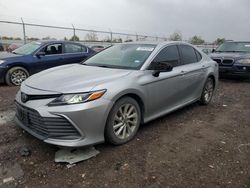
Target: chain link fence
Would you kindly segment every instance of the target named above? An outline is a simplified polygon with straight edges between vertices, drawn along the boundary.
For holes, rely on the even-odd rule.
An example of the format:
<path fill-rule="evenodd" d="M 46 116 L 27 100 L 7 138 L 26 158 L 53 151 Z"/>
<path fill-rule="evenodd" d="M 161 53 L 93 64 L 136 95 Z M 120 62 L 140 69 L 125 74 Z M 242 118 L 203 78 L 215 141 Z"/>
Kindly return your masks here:
<path fill-rule="evenodd" d="M 129 33 L 113 31 L 111 29 L 107 30 L 97 30 L 75 27 L 72 23 L 71 27 L 48 25 L 26 22 L 21 17 L 20 21 L 16 21 L 0 20 L 0 25 L 14 25 L 18 26 L 17 30 L 22 33 L 22 37 L 17 40 L 13 39 L 10 40 L 2 38 L 3 36 L 0 35 L 0 41 L 5 44 L 10 44 L 14 43 L 19 45 L 27 43 L 37 38 L 30 38 L 27 36 L 34 35 L 38 31 L 42 30 L 43 33 L 45 33 L 49 30 L 53 30 L 54 36 L 59 32 L 66 33 L 70 38 L 64 37 L 63 40 L 67 40 L 78 41 L 86 45 L 102 45 L 106 46 L 118 43 L 129 41 L 141 41 L 146 40 L 161 41 L 165 41 L 168 39 L 165 37 L 139 34 L 137 33 Z M 45 39 L 55 39 L 58 37 L 48 38 Z M 26 35 L 28 31 L 29 35 Z M 41 38 L 44 39 L 46 38 Z"/>

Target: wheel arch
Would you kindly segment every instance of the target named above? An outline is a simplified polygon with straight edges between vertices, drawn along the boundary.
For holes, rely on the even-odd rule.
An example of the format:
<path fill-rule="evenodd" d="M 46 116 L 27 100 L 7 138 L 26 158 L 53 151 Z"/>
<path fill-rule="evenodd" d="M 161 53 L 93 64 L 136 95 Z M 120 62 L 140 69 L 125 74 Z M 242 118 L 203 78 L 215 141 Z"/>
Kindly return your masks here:
<path fill-rule="evenodd" d="M 210 78 L 212 79 L 214 84 L 214 89 L 216 87 L 217 83 L 215 75 L 211 73 L 211 74 L 208 75 L 207 79 Z"/>
<path fill-rule="evenodd" d="M 14 68 L 15 67 L 20 67 L 25 69 L 25 71 L 26 69 L 30 77 L 30 72 L 29 68 L 25 65 L 23 64 L 25 63 L 17 62 L 9 65 L 8 64 L 8 68 L 6 72 L 5 71 L 4 80 L 5 84 L 6 82 L 6 77 L 10 69 Z"/>
<path fill-rule="evenodd" d="M 143 125 L 144 121 L 145 108 L 145 104 L 143 94 L 140 93 L 140 92 L 132 90 L 128 90 L 128 91 L 123 92 L 115 96 L 113 100 L 114 102 L 114 104 L 119 100 L 122 98 L 126 97 L 130 97 L 134 99 L 139 105 L 141 112 L 141 122 Z"/>

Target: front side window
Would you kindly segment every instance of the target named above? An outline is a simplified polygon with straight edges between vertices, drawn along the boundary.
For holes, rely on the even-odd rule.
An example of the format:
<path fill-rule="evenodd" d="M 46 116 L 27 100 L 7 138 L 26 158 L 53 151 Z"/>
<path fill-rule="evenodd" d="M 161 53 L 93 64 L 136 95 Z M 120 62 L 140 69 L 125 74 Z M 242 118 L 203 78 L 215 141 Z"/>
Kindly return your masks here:
<path fill-rule="evenodd" d="M 98 53 L 83 63 L 90 66 L 97 66 L 113 68 L 128 69 L 133 69 L 138 70 L 144 63 L 155 48 L 156 45 L 146 44 L 118 44 Z"/>
<path fill-rule="evenodd" d="M 29 43 L 18 48 L 11 53 L 13 53 L 22 55 L 26 55 L 31 54 L 37 50 L 37 49 L 41 47 L 42 43 L 38 42 L 32 42 L 30 43 Z"/>
<path fill-rule="evenodd" d="M 179 56 L 178 49 L 176 45 L 172 45 L 174 46 L 169 46 L 160 51 L 160 53 L 155 57 L 156 58 L 152 61 L 157 63 L 158 62 L 171 64 L 173 67 L 178 66 L 179 62 Z"/>
<path fill-rule="evenodd" d="M 46 46 L 44 49 L 45 55 L 49 55 L 62 54 L 62 44 L 53 44 Z"/>
<path fill-rule="evenodd" d="M 65 44 L 65 53 L 77 53 L 86 52 L 87 51 L 86 48 L 80 45 L 72 44 Z"/>
<path fill-rule="evenodd" d="M 189 64 L 193 63 L 198 62 L 195 50 L 193 47 L 186 45 L 179 45 L 179 48 L 181 56 L 181 60 L 182 64 Z"/>

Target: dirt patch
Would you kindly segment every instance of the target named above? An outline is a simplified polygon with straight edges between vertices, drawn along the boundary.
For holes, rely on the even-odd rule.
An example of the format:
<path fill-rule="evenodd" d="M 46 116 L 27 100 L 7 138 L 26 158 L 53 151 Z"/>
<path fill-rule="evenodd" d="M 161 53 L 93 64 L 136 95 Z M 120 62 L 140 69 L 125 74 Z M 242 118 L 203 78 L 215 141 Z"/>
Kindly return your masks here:
<path fill-rule="evenodd" d="M 12 187 L 113 187 L 234 187 L 250 187 L 250 106 L 250 82 L 233 80 L 220 80 L 219 89 L 210 106 L 202 106 L 194 104 L 142 126 L 136 138 L 128 144 L 117 147 L 106 144 L 95 146 L 101 153 L 96 157 L 78 164 L 69 169 L 63 164 L 58 164 L 54 162 L 54 155 L 58 148 L 45 144 L 16 127 L 10 118 L 1 125 L 0 134 L 0 165 L 9 164 L 18 164 L 23 174 L 13 181 L 5 185 Z M 13 100 L 18 88 L 10 87 L 0 86 L 0 113 L 7 115 L 14 110 Z M 22 157 L 19 152 L 20 148 L 25 146 L 33 153 L 28 157 Z"/>

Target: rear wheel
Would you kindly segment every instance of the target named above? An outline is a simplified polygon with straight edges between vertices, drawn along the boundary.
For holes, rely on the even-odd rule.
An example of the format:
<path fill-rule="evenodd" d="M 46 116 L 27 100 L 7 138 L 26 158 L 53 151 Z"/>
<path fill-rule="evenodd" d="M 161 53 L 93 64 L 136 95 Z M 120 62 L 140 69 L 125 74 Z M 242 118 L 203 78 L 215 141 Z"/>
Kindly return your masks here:
<path fill-rule="evenodd" d="M 206 82 L 203 89 L 202 95 L 200 99 L 200 103 L 203 105 L 208 105 L 210 102 L 213 96 L 214 90 L 214 82 L 212 78 L 210 77 L 209 77 Z"/>
<path fill-rule="evenodd" d="M 5 79 L 7 84 L 11 86 L 17 86 L 21 85 L 21 84 L 24 80 L 28 78 L 29 74 L 27 70 L 25 68 L 21 67 L 14 67 L 10 69 L 9 69 L 6 75 Z"/>
<path fill-rule="evenodd" d="M 125 143 L 133 139 L 135 136 L 137 132 L 140 125 L 141 119 L 141 111 L 139 106 L 137 102 L 132 98 L 128 97 L 124 97 L 115 103 L 109 115 L 105 129 L 105 137 L 107 141 L 115 145 L 120 145 Z"/>

